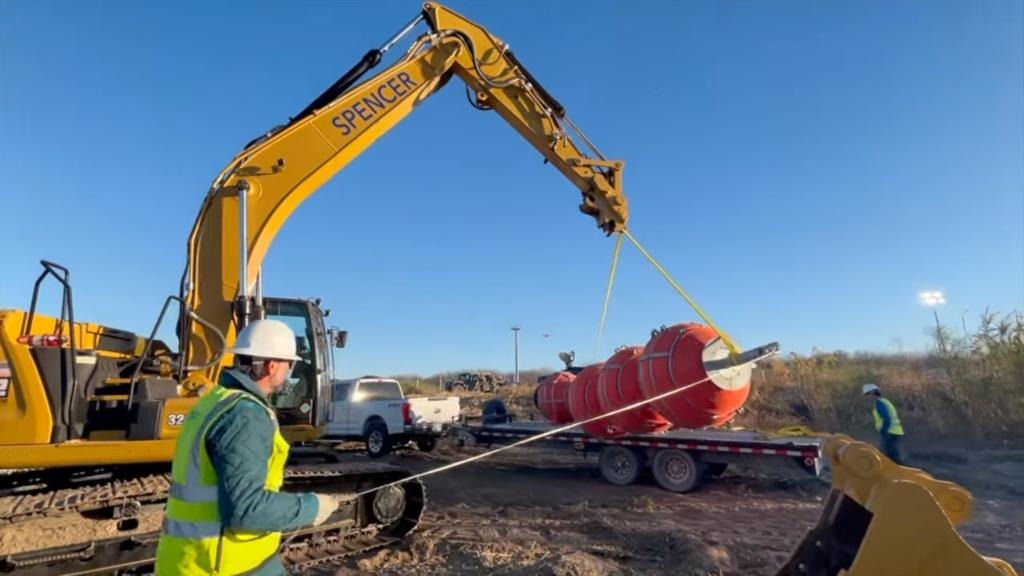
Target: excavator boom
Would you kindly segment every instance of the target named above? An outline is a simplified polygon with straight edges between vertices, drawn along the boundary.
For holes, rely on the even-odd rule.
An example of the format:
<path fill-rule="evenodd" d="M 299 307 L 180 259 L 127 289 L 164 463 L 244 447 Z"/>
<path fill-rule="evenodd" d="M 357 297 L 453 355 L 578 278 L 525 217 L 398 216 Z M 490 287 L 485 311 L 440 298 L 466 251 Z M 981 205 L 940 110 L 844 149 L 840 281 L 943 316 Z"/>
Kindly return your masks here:
<path fill-rule="evenodd" d="M 605 159 L 573 125 L 564 109 L 521 64 L 504 42 L 482 27 L 438 4 L 426 3 L 422 14 L 381 47 L 371 52 L 287 124 L 250 143 L 213 182 L 190 236 L 187 274 L 182 288 L 190 311 L 220 329 L 232 342 L 234 330 L 250 316 L 249 304 L 263 259 L 278 231 L 299 204 L 456 75 L 474 95 L 476 108 L 494 110 L 579 189 L 582 196 L 581 211 L 593 217 L 601 229 L 609 234 L 626 229 L 629 207 L 622 189 L 623 161 Z M 398 40 L 422 20 L 427 22 L 431 30 L 417 39 L 402 58 L 373 77 L 354 85 Z M 189 322 L 182 333 L 189 333 L 187 365 L 203 364 L 219 352 L 206 327 Z M 192 374 L 192 388 L 215 380 L 222 364 Z"/>

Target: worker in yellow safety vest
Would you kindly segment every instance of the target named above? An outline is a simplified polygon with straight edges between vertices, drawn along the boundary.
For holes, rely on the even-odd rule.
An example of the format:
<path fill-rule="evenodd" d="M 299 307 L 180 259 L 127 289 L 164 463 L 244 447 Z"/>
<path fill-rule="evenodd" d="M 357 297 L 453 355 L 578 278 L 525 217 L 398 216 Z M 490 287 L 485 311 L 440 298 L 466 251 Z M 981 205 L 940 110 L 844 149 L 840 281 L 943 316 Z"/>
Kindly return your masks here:
<path fill-rule="evenodd" d="M 278 320 L 262 319 L 253 321 L 240 332 L 231 351 L 235 356 L 235 365 L 223 373 L 217 386 L 203 397 L 189 413 L 180 431 L 172 466 L 172 482 L 157 553 L 156 572 L 159 576 L 239 575 L 279 576 L 287 573 L 278 555 L 282 532 L 325 522 L 338 507 L 338 499 L 324 494 L 280 492 L 289 445 L 279 432 L 276 416 L 266 397 L 284 387 L 297 360 L 296 340 L 290 327 Z"/>
<path fill-rule="evenodd" d="M 897 464 L 903 464 L 901 449 L 901 440 L 904 435 L 904 431 L 896 409 L 892 402 L 882 396 L 882 392 L 876 384 L 863 384 L 862 391 L 865 396 L 873 400 L 873 415 L 876 429 L 880 435 L 880 448 L 887 457 Z"/>

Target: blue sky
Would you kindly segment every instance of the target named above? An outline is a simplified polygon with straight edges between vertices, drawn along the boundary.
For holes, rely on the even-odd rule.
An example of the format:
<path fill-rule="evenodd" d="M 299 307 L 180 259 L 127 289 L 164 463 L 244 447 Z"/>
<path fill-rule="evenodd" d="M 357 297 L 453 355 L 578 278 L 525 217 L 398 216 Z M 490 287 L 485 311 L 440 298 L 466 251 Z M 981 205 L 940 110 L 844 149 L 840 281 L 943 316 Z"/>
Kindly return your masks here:
<path fill-rule="evenodd" d="M 1020 1 L 652 2 L 631 7 L 621 2 L 491 2 L 460 0 L 448 4 L 502 37 L 606 155 L 623 159 L 634 232 L 723 327 L 746 346 L 778 340 L 786 351 L 924 349 L 931 314 L 916 301 L 921 289 L 946 290 L 943 320 L 959 326 L 961 314 L 1024 308 L 1024 18 Z M 184 263 L 186 237 L 210 181 L 250 138 L 294 115 L 368 50 L 385 40 L 420 9 L 416 2 L 138 3 L 125 1 L 67 2 L 0 2 L 0 162 L 4 251 L 0 307 L 27 307 L 40 257 L 58 261 L 72 269 L 78 318 L 147 333 L 165 296 L 175 291 Z M 558 366 L 557 351 L 574 348 L 581 363 L 591 360 L 613 243 L 577 211 L 578 191 L 496 116 L 471 109 L 456 79 L 303 204 L 279 234 L 264 266 L 267 293 L 322 297 L 333 310 L 331 321 L 350 329 L 350 347 L 336 355 L 342 374 L 420 372 L 472 367 L 513 368 L 511 323 L 522 324 L 520 366 Z M 642 344 L 654 327 L 696 317 L 635 250 L 625 248 L 599 359 L 621 344 Z"/>

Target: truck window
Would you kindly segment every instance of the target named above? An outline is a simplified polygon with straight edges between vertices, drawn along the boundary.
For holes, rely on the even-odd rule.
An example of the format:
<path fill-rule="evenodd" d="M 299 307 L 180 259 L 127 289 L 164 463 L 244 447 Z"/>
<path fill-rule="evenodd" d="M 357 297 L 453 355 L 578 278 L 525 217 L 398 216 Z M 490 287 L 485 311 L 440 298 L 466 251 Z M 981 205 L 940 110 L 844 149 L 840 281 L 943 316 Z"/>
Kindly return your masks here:
<path fill-rule="evenodd" d="M 403 398 L 399 383 L 395 381 L 370 381 L 359 383 L 359 400 L 367 401 L 378 400 L 395 400 Z"/>
<path fill-rule="evenodd" d="M 333 399 L 336 401 L 347 400 L 348 393 L 352 383 L 335 383 L 333 391 Z"/>

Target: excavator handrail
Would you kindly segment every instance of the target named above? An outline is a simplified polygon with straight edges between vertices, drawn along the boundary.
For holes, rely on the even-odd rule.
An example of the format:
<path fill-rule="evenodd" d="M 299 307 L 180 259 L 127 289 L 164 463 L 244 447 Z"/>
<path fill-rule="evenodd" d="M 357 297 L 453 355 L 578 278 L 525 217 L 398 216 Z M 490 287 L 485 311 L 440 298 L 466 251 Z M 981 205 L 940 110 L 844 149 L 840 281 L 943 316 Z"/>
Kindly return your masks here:
<path fill-rule="evenodd" d="M 58 336 L 62 337 L 66 318 L 69 334 L 68 340 L 71 354 L 70 370 L 71 374 L 70 391 L 72 397 L 77 396 L 79 389 L 78 369 L 76 360 L 77 354 L 77 343 L 74 316 L 73 297 L 69 269 L 57 263 L 44 259 L 39 261 L 44 269 L 34 284 L 32 297 L 28 314 L 21 331 L 21 336 L 29 336 L 29 332 L 32 328 L 35 317 L 39 293 L 41 285 L 47 276 L 53 276 L 62 286 L 62 295 L 61 316 L 57 324 Z M 70 420 L 70 404 L 64 403 L 62 407 L 62 415 L 66 420 Z"/>
<path fill-rule="evenodd" d="M 128 407 L 133 404 L 135 388 L 145 361 L 151 352 L 161 325 L 171 302 L 178 302 L 182 309 L 185 305 L 184 300 L 174 295 L 168 295 L 163 305 L 144 348 L 136 363 L 130 382 L 128 398 Z M 189 317 L 193 320 L 208 328 L 220 341 L 218 352 L 206 364 L 195 366 L 185 366 L 183 357 L 179 357 L 177 364 L 178 381 L 182 382 L 182 373 L 198 370 L 205 370 L 220 362 L 227 349 L 226 339 L 222 332 L 214 325 L 204 320 L 193 312 L 189 311 Z"/>

